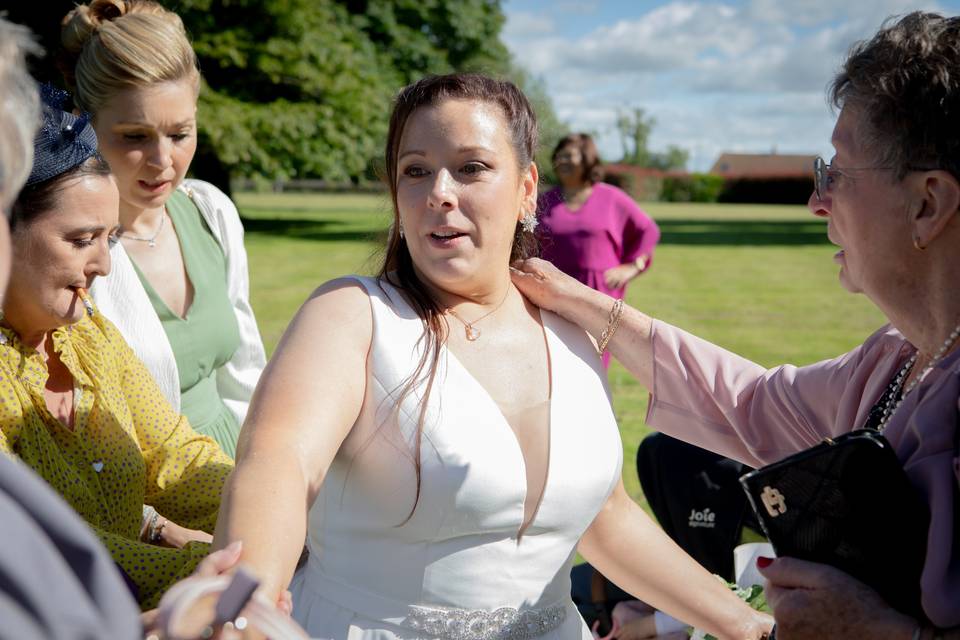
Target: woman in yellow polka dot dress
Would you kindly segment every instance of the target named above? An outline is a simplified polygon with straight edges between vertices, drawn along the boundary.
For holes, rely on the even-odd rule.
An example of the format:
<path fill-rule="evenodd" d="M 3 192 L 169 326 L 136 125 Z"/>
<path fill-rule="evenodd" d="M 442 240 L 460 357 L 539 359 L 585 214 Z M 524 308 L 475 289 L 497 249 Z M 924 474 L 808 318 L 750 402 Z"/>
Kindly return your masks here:
<path fill-rule="evenodd" d="M 142 608 L 152 608 L 168 585 L 188 575 L 209 549 L 190 530 L 213 531 L 223 482 L 232 469 L 232 462 L 211 438 L 196 433 L 185 418 L 174 411 L 146 369 L 111 322 L 99 314 L 84 296 L 93 279 L 109 272 L 109 250 L 118 222 L 118 191 L 107 166 L 96 152 L 96 137 L 86 120 L 47 106 L 44 115 L 44 126 L 36 140 L 33 172 L 12 210 L 13 270 L 0 324 L 0 451 L 17 456 L 44 478 L 91 525 L 128 579 Z M 163 533 L 165 519 L 181 535 L 178 541 Z M 148 518 L 144 528 L 144 504 L 161 515 Z"/>

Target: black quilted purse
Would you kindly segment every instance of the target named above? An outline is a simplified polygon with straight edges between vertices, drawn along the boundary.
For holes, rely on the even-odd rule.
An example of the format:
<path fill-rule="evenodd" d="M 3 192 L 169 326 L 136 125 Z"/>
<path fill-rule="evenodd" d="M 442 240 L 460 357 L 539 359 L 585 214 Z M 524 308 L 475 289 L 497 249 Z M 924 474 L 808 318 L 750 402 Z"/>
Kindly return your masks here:
<path fill-rule="evenodd" d="M 744 475 L 741 482 L 760 523 L 778 556 L 788 556 L 835 566 L 875 589 L 895 609 L 925 621 L 920 601 L 920 577 L 925 558 L 929 518 L 928 508 L 908 479 L 890 444 L 875 430 L 864 429 L 851 432 Z"/>

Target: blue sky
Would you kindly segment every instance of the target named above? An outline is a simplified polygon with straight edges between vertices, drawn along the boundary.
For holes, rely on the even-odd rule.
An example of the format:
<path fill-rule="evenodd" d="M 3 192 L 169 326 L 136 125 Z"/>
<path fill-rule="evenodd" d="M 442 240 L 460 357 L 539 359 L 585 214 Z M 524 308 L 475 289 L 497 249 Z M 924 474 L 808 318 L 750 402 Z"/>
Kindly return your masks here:
<path fill-rule="evenodd" d="M 543 80 L 560 117 L 574 129 L 594 132 L 604 157 L 613 161 L 623 154 L 614 123 L 619 110 L 641 107 L 657 120 L 649 146 L 658 151 L 673 143 L 690 151 L 692 170 L 707 170 L 721 151 L 803 153 L 833 154 L 829 141 L 835 116 L 825 101 L 825 88 L 852 43 L 873 34 L 886 16 L 921 9 L 960 14 L 960 0 L 747 0 L 681 1 L 601 0 L 504 0 L 507 21 L 503 37 L 518 63 Z"/>

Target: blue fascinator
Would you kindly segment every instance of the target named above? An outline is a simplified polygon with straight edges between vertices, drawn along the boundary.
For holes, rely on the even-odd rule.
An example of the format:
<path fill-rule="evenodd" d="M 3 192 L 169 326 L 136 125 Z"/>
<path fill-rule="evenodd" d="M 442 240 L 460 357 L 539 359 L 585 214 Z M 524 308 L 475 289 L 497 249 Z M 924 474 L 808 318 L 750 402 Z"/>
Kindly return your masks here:
<path fill-rule="evenodd" d="M 34 159 L 32 171 L 25 185 L 29 186 L 51 179 L 81 164 L 97 152 L 97 139 L 88 114 L 77 116 L 63 110 L 63 106 L 68 96 L 67 92 L 45 84 L 41 89 L 42 109 L 42 125 L 34 141 Z"/>

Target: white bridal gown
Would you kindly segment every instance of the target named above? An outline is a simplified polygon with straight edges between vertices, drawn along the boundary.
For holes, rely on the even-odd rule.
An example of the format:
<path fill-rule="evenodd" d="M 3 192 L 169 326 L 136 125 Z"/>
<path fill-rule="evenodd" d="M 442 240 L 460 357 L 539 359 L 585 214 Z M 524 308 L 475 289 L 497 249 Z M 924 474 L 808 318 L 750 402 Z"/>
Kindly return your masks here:
<path fill-rule="evenodd" d="M 416 490 L 413 456 L 423 384 L 397 407 L 395 401 L 419 359 L 423 324 L 395 287 L 371 278 L 358 278 L 371 298 L 373 330 L 365 404 L 360 419 L 338 453 L 308 517 L 309 561 L 292 582 L 294 617 L 314 638 L 386 640 L 405 638 L 581 640 L 592 638 L 571 600 L 569 574 L 577 543 L 619 480 L 623 450 L 596 348 L 581 329 L 544 310 L 542 314 L 551 366 L 547 476 L 538 507 L 523 524 L 527 482 L 524 458 L 514 431 L 491 396 L 449 351 L 443 349 L 427 409 L 421 443 L 421 493 L 411 516 Z"/>

